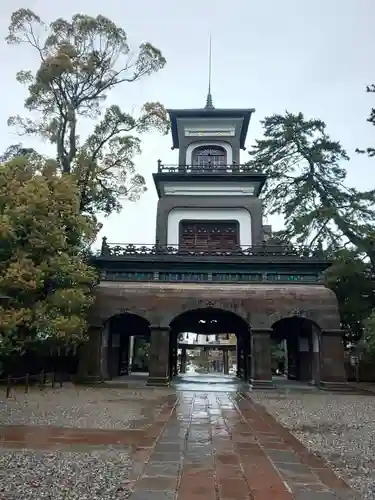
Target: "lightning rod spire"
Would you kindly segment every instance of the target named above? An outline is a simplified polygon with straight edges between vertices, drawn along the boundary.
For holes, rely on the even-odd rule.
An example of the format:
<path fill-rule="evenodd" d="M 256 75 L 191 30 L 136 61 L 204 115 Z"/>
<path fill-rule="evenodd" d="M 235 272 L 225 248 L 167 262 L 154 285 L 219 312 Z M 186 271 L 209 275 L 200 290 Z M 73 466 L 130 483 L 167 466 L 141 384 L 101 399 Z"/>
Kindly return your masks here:
<path fill-rule="evenodd" d="M 211 33 L 210 31 L 209 40 L 209 57 L 208 78 L 208 90 L 205 109 L 214 109 L 212 98 L 211 89 L 211 80 L 212 60 L 212 40 Z"/>

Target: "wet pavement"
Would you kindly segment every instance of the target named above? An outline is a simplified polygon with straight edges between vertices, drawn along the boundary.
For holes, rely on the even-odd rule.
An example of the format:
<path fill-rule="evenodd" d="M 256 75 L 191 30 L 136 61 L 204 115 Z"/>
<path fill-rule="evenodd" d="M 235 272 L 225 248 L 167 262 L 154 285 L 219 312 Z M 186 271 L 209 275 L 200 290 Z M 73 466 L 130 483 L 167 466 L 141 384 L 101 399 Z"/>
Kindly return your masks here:
<path fill-rule="evenodd" d="M 127 453 L 121 475 L 112 477 L 115 482 L 113 495 L 104 498 L 139 500 L 342 500 L 351 500 L 357 498 L 344 481 L 338 478 L 322 460 L 308 452 L 306 448 L 260 406 L 254 403 L 242 389 L 227 378 L 217 385 L 200 383 L 188 378 L 178 383 L 174 392 L 163 394 L 161 390 L 159 399 L 144 403 L 159 408 L 156 413 L 151 407 L 143 412 L 147 417 L 119 429 L 97 429 L 28 425 L 5 425 L 0 427 L 0 446 L 4 452 L 16 452 L 22 449 L 83 453 L 93 450 Z M 123 390 L 123 405 L 132 404 L 131 400 L 126 404 L 127 390 Z M 16 498 L 0 495 L 1 499 Z"/>

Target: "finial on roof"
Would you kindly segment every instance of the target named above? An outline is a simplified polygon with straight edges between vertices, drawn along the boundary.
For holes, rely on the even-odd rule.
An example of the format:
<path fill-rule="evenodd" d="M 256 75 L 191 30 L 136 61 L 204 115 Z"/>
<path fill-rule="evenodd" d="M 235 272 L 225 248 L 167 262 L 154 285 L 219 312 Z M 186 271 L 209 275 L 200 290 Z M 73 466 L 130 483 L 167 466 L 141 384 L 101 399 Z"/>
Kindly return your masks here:
<path fill-rule="evenodd" d="M 211 38 L 211 34 L 210 32 L 209 41 L 209 63 L 208 84 L 208 90 L 206 102 L 205 109 L 214 109 L 211 91 L 211 76 L 212 56 L 212 49 Z"/>

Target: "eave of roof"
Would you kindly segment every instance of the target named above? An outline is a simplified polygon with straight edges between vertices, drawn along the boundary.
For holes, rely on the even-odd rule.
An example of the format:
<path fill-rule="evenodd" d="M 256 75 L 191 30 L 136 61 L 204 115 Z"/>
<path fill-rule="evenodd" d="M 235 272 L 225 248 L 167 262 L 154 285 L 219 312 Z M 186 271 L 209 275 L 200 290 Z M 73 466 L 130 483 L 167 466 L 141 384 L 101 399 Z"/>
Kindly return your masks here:
<path fill-rule="evenodd" d="M 179 148 L 178 128 L 177 125 L 177 119 L 182 118 L 242 118 L 243 120 L 240 135 L 240 145 L 241 149 L 245 149 L 245 143 L 249 125 L 252 113 L 255 112 L 255 108 L 243 109 L 210 109 L 203 108 L 199 109 L 171 109 L 167 110 L 171 121 L 171 127 L 173 146 L 174 150 Z"/>

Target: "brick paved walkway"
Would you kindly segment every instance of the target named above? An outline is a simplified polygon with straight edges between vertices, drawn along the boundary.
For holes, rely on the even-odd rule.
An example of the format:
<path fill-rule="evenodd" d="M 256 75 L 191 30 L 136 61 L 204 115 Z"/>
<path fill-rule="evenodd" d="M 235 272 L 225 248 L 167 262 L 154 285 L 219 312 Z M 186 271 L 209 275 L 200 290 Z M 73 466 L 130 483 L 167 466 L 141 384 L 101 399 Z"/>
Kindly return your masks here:
<path fill-rule="evenodd" d="M 114 445 L 128 447 L 132 458 L 132 473 L 127 484 L 123 485 L 124 497 L 133 500 L 317 500 L 350 500 L 358 498 L 344 481 L 338 478 L 324 462 L 311 454 L 261 407 L 239 393 L 183 391 L 166 397 L 163 405 L 152 424 L 136 426 L 126 430 L 110 430 L 25 426 L 0 426 L 0 445 L 5 448 L 62 449 L 83 449 Z"/>

